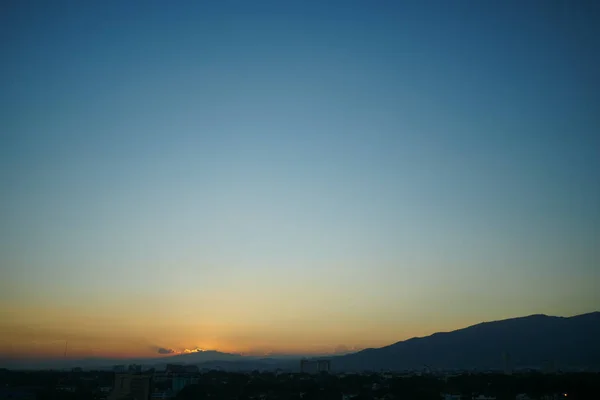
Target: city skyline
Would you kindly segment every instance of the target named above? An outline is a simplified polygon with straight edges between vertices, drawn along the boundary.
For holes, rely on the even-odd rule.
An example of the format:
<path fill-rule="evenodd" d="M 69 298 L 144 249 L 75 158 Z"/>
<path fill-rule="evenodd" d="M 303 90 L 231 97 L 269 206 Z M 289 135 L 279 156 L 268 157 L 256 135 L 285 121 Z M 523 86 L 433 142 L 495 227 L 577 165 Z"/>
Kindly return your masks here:
<path fill-rule="evenodd" d="M 600 299 L 600 80 L 599 5 L 586 1 L 382 2 L 303 1 L 160 2 L 10 2 L 0 14 L 1 49 L 5 57 L 0 69 L 0 345 L 0 357 L 61 357 L 67 340 L 69 357 L 153 357 L 163 350 L 205 349 L 248 354 L 278 353 L 313 354 L 383 346 L 412 337 L 456 329 L 482 322 L 535 314 L 570 316 L 597 310 Z"/>

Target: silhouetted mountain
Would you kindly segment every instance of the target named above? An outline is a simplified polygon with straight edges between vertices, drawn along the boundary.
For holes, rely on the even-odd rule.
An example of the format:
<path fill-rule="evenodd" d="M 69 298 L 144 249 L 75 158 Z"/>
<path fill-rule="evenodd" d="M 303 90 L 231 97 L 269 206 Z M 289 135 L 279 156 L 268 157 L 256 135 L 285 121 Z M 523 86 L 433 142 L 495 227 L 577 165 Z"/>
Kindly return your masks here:
<path fill-rule="evenodd" d="M 98 358 L 66 359 L 37 359 L 33 358 L 21 359 L 6 359 L 0 358 L 0 366 L 15 369 L 60 369 L 76 367 L 81 367 L 86 369 L 90 369 L 94 368 L 103 369 L 111 368 L 115 365 L 140 364 L 146 367 L 170 364 L 201 364 L 207 362 L 236 361 L 253 358 L 246 357 L 236 354 L 224 353 L 216 351 L 202 351 L 198 352 L 151 358 L 142 358 L 120 359 Z"/>
<path fill-rule="evenodd" d="M 600 311 L 568 318 L 539 315 L 483 323 L 447 333 L 436 333 L 428 337 L 414 338 L 377 349 L 368 349 L 349 355 L 334 358 L 332 365 L 336 370 L 378 370 L 382 369 L 399 370 L 422 368 L 427 365 L 434 369 L 453 368 L 503 369 L 503 352 L 509 353 L 512 364 L 516 367 L 540 367 L 549 361 L 553 362 L 558 368 L 573 367 L 600 368 Z"/>
<path fill-rule="evenodd" d="M 173 355 L 165 357 L 161 357 L 153 360 L 163 362 L 176 363 L 195 364 L 210 361 L 236 361 L 245 358 L 244 356 L 237 354 L 225 353 L 212 350 L 206 350 L 208 351 L 203 351 L 183 354 Z"/>
<path fill-rule="evenodd" d="M 332 369 L 339 371 L 354 371 L 387 369 L 394 370 L 420 369 L 427 365 L 433 369 L 502 369 L 504 365 L 503 354 L 508 353 L 514 367 L 540 367 L 550 360 L 559 368 L 579 367 L 600 369 L 600 311 L 568 318 L 537 315 L 479 324 L 451 332 L 437 333 L 427 337 L 410 339 L 377 349 L 368 349 L 355 353 L 332 358 Z M 140 364 L 146 367 L 163 367 L 167 364 L 192 364 L 207 368 L 220 368 L 224 370 L 278 369 L 297 370 L 301 356 L 287 357 L 281 356 L 266 358 L 210 351 L 198 352 L 151 358 L 123 359 L 92 358 L 78 359 L 30 359 L 0 358 L 0 367 L 16 369 L 59 369 L 77 367 L 88 369 L 102 369 L 121 364 Z"/>

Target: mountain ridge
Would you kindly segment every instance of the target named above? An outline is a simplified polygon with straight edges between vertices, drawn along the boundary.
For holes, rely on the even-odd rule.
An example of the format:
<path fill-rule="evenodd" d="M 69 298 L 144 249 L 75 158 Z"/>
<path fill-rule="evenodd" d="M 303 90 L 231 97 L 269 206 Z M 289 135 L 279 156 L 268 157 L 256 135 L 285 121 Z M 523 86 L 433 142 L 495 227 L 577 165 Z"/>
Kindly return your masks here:
<path fill-rule="evenodd" d="M 332 368 L 337 371 L 390 369 L 401 370 L 420 368 L 427 364 L 437 368 L 503 368 L 502 353 L 508 353 L 517 367 L 538 366 L 545 360 L 556 360 L 560 366 L 600 367 L 600 341 L 595 339 L 600 336 L 600 311 L 566 317 L 539 314 L 482 322 L 452 331 L 436 332 L 427 336 L 414 337 L 377 348 L 367 348 L 351 354 L 320 356 L 332 359 Z M 81 359 L 61 359 L 57 360 L 0 358 L 0 367 L 19 368 L 69 368 L 73 367 L 94 368 L 106 368 L 114 365 L 131 363 L 156 366 L 169 363 L 214 366 L 220 362 L 226 365 L 235 365 L 238 369 L 245 365 L 263 365 L 267 368 L 289 367 L 293 365 L 293 360 L 300 360 L 303 356 L 252 356 L 208 350 L 190 353 L 144 358 L 118 359 L 95 357 L 88 357 Z"/>
<path fill-rule="evenodd" d="M 550 360 L 566 367 L 600 367 L 600 345 L 595 338 L 600 336 L 600 311 L 566 317 L 560 317 L 538 314 L 501 320 L 483 322 L 448 332 L 439 332 L 423 337 L 414 337 L 379 348 L 365 349 L 359 352 L 335 358 L 336 369 L 344 370 L 385 369 L 398 370 L 420 368 L 424 365 L 431 365 L 440 368 L 483 368 L 500 369 L 505 366 L 501 354 L 508 354 L 516 367 L 538 366 Z"/>

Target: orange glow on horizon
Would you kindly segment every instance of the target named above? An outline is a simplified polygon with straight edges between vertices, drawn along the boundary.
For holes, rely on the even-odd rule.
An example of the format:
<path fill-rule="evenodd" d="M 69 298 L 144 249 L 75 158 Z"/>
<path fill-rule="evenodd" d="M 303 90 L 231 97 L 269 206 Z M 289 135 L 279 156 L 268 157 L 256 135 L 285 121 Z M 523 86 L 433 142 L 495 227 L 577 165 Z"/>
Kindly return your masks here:
<path fill-rule="evenodd" d="M 67 358 L 71 359 L 89 357 L 120 358 L 157 358 L 204 351 L 216 351 L 225 353 L 257 356 L 290 354 L 303 355 L 336 354 L 355 351 L 370 347 L 380 347 L 411 338 L 425 336 L 440 331 L 448 331 L 468 326 L 481 321 L 480 317 L 458 316 L 446 316 L 432 320 L 425 315 L 418 314 L 407 316 L 405 320 L 387 319 L 376 322 L 367 315 L 353 318 L 348 314 L 339 314 L 335 319 L 316 319 L 273 317 L 256 322 L 245 320 L 230 319 L 204 320 L 200 323 L 183 315 L 178 320 L 146 319 L 144 315 L 132 320 L 129 310 L 121 310 L 124 314 L 100 315 L 92 318 L 74 306 L 64 309 L 0 304 L 0 356 L 27 358 L 63 358 L 65 345 L 68 340 Z"/>

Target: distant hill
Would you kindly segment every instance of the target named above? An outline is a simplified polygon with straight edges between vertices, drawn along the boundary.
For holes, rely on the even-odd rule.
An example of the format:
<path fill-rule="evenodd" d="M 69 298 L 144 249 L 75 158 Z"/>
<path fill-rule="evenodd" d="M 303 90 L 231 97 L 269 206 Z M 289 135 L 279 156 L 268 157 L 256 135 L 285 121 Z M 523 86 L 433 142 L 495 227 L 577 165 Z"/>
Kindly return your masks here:
<path fill-rule="evenodd" d="M 0 358 L 0 367 L 19 369 L 41 369 L 54 368 L 59 369 L 76 367 L 80 367 L 86 369 L 109 369 L 116 365 L 140 364 L 146 367 L 155 366 L 163 366 L 167 364 L 195 364 L 197 365 L 208 362 L 228 362 L 239 361 L 252 358 L 242 356 L 237 354 L 224 353 L 216 351 L 204 351 L 198 352 L 151 358 L 142 358 L 120 359 L 98 358 L 66 359 L 36 359 L 32 358 L 22 359 L 4 359 Z"/>
<path fill-rule="evenodd" d="M 373 370 L 388 369 L 393 370 L 420 369 L 427 365 L 433 369 L 455 368 L 502 369 L 504 365 L 503 353 L 507 351 L 514 366 L 539 368 L 551 360 L 558 368 L 577 367 L 600 368 L 600 311 L 567 318 L 539 315 L 482 323 L 451 332 L 438 333 L 422 338 L 414 338 L 377 349 L 368 349 L 352 354 L 333 358 L 332 367 L 336 370 Z"/>
<path fill-rule="evenodd" d="M 550 360 L 559 368 L 592 368 L 600 370 L 600 311 L 567 318 L 539 315 L 482 323 L 451 332 L 438 333 L 422 338 L 414 338 L 377 349 L 368 349 L 355 353 L 331 358 L 333 371 L 396 370 L 421 369 L 426 365 L 433 369 L 503 369 L 503 354 L 508 353 L 514 367 L 540 368 Z M 226 370 L 246 370 L 259 369 L 274 370 L 278 368 L 294 371 L 298 370 L 300 356 L 277 356 L 266 358 L 210 351 L 199 352 L 151 358 L 125 359 L 92 358 L 78 359 L 30 359 L 0 358 L 0 368 L 28 369 L 63 368 L 81 367 L 85 369 L 104 369 L 120 364 L 141 364 L 147 367 L 163 368 L 167 364 L 193 364 L 205 368 L 218 368 Z"/>
<path fill-rule="evenodd" d="M 196 364 L 211 361 L 238 361 L 247 357 L 237 354 L 226 353 L 210 350 L 203 351 L 167 356 L 153 359 L 152 361 L 179 364 Z"/>

